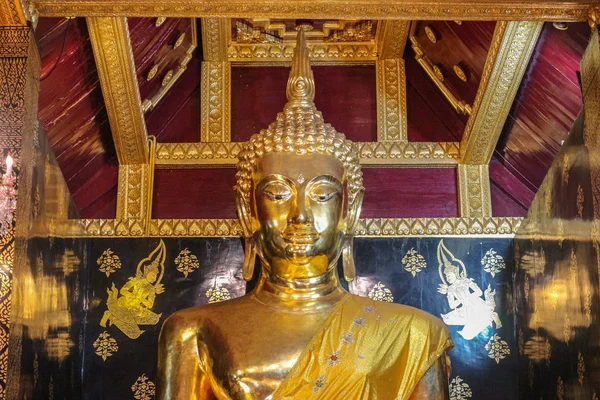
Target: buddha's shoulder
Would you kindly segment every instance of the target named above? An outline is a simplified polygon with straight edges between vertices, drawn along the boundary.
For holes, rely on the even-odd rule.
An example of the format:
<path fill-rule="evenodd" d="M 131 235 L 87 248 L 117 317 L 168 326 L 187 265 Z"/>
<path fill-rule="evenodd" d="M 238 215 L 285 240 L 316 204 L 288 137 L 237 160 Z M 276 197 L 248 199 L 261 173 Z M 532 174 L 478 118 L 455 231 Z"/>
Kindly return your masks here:
<path fill-rule="evenodd" d="M 353 301 L 363 307 L 372 307 L 377 315 L 381 315 L 381 318 L 385 318 L 393 321 L 401 325 L 409 325 L 413 328 L 441 331 L 447 332 L 447 327 L 439 318 L 423 310 L 411 306 L 393 303 L 383 302 L 364 297 L 353 295 Z"/>
<path fill-rule="evenodd" d="M 163 330 L 167 329 L 174 330 L 180 330 L 190 328 L 198 329 L 205 325 L 221 325 L 227 321 L 231 315 L 239 315 L 252 306 L 249 296 L 244 296 L 234 299 L 186 308 L 175 312 L 168 317 L 163 324 Z"/>

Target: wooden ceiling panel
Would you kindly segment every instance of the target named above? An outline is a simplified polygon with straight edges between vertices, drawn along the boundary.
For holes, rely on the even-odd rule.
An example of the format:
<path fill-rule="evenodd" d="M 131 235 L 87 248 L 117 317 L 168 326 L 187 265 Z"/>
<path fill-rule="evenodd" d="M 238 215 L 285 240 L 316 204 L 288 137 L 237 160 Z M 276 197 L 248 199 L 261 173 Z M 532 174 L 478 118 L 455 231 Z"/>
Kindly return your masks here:
<path fill-rule="evenodd" d="M 42 19 L 36 34 L 42 62 L 41 70 L 39 104 L 38 116 L 46 132 L 76 205 L 80 211 L 106 192 L 84 189 L 93 182 L 103 181 L 105 186 L 112 188 L 116 187 L 117 180 L 113 171 L 116 165 L 115 151 L 98 78 L 86 25 L 84 19 L 64 19 L 55 18 L 48 20 Z"/>

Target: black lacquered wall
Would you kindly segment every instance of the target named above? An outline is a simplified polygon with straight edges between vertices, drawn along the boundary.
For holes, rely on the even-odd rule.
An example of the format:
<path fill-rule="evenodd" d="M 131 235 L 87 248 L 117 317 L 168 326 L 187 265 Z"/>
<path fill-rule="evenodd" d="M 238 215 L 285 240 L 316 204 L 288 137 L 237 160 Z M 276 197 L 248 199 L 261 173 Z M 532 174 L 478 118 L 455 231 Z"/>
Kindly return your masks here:
<path fill-rule="evenodd" d="M 161 325 L 166 317 L 178 309 L 224 300 L 243 295 L 249 286 L 241 277 L 243 255 L 242 240 L 235 238 L 220 239 L 216 238 L 146 238 L 142 239 L 89 239 L 87 301 L 88 309 L 84 345 L 84 399 L 129 398 L 151 399 L 154 393 L 157 341 Z M 421 308 L 441 318 L 445 314 L 456 346 L 450 354 L 453 369 L 451 384 L 454 398 L 474 398 L 501 399 L 516 398 L 517 385 L 514 329 L 511 298 L 512 239 L 507 237 L 428 237 L 424 238 L 359 238 L 354 241 L 358 278 L 348 286 L 353 293 Z"/>

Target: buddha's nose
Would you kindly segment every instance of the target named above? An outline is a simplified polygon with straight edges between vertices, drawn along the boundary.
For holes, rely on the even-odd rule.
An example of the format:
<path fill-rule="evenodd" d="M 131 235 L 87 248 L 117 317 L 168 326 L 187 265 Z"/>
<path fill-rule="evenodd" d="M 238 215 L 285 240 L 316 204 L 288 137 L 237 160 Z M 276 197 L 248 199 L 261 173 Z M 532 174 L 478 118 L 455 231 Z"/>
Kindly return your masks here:
<path fill-rule="evenodd" d="M 309 207 L 307 207 L 305 198 L 301 193 L 296 200 L 289 216 L 288 221 L 292 224 L 302 225 L 307 224 L 311 225 L 314 223 L 312 213 Z"/>

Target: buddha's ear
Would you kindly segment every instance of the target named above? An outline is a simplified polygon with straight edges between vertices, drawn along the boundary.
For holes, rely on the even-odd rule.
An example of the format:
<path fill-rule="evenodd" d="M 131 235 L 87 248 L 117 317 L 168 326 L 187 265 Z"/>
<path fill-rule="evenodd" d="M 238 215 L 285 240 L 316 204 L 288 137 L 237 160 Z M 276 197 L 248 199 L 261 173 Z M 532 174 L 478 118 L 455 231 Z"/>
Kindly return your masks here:
<path fill-rule="evenodd" d="M 346 221 L 346 233 L 352 236 L 358 223 L 364 195 L 364 188 L 361 188 L 356 194 L 352 202 L 348 204 L 348 209 Z"/>
<path fill-rule="evenodd" d="M 244 196 L 242 191 L 238 186 L 234 187 L 234 191 L 236 202 L 238 216 L 243 232 L 244 236 L 247 238 L 251 237 L 253 233 L 252 230 L 252 220 L 250 207 Z"/>

